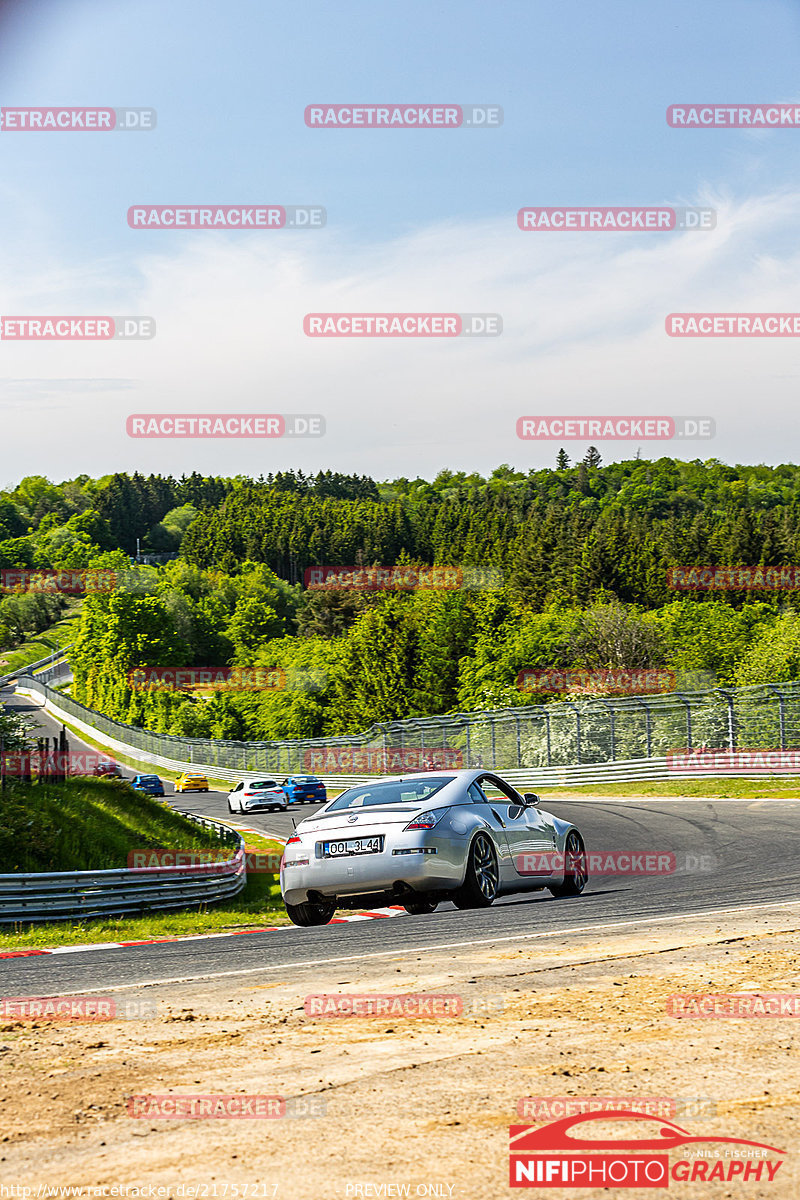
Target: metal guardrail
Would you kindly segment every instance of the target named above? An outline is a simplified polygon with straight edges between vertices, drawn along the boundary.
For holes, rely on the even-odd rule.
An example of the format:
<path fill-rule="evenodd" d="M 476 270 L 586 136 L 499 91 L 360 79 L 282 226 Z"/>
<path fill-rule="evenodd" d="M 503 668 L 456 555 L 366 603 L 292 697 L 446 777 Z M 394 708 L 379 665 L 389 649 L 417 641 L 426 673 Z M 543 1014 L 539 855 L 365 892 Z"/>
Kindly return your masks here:
<path fill-rule="evenodd" d="M 72 667 L 67 658 L 64 657 L 45 667 L 36 671 L 34 678 L 41 683 L 54 684 L 59 685 L 73 680 L 73 672 Z"/>
<path fill-rule="evenodd" d="M 730 769 L 720 769 L 713 764 L 705 768 L 700 760 L 686 769 L 676 762 L 669 766 L 667 754 L 645 758 L 616 759 L 612 761 L 546 767 L 538 765 L 526 767 L 507 767 L 485 761 L 453 763 L 452 767 L 482 766 L 500 771 L 506 780 L 522 791 L 618 782 L 661 781 L 683 778 L 709 778 L 730 776 Z M 18 689 L 32 696 L 41 695 L 47 711 L 79 732 L 83 732 L 113 752 L 175 772 L 187 770 L 202 771 L 210 778 L 234 783 L 252 771 L 223 769 L 213 762 L 182 761 L 140 750 L 118 738 L 112 738 L 83 721 L 70 715 L 62 705 L 66 698 L 56 691 L 51 699 L 46 694 L 46 684 Z M 356 772 L 316 772 L 315 773 L 329 789 L 344 789 L 379 777 L 378 773 Z M 763 766 L 754 765 L 750 767 L 744 765 L 737 768 L 736 775 L 751 778 L 762 778 L 768 773 Z M 280 780 L 283 772 L 270 772 Z M 776 774 L 787 774 L 784 769 Z M 403 773 L 399 767 L 394 773 Z M 119 726 L 124 731 L 129 727 Z"/>
<path fill-rule="evenodd" d="M 205 904 L 235 896 L 244 888 L 246 880 L 244 840 L 238 832 L 217 822 L 191 814 L 182 814 L 194 822 L 216 830 L 224 841 L 236 846 L 231 858 L 218 863 L 189 866 L 129 868 L 89 871 L 0 874 L 0 924 L 9 924 L 137 913 Z"/>
<path fill-rule="evenodd" d="M 71 647 L 72 643 L 35 662 L 23 665 L 19 670 L 0 676 L 0 687 L 5 686 L 9 681 L 30 675 L 42 668 L 46 668 L 51 664 L 61 663 L 66 660 L 67 652 Z"/>
<path fill-rule="evenodd" d="M 129 726 L 100 714 L 32 677 L 19 677 L 20 690 L 30 691 L 57 706 L 61 719 L 86 730 L 89 736 L 140 761 L 179 770 L 198 768 L 221 780 L 265 771 L 274 776 L 307 773 L 325 777 L 395 773 L 393 761 L 410 767 L 442 752 L 448 764 L 510 770 L 560 771 L 571 767 L 657 759 L 674 750 L 759 748 L 764 749 L 800 749 L 800 680 L 738 689 L 716 689 L 631 697 L 601 697 L 488 711 L 449 714 L 377 724 L 362 733 L 338 737 L 251 742 L 190 738 Z"/>

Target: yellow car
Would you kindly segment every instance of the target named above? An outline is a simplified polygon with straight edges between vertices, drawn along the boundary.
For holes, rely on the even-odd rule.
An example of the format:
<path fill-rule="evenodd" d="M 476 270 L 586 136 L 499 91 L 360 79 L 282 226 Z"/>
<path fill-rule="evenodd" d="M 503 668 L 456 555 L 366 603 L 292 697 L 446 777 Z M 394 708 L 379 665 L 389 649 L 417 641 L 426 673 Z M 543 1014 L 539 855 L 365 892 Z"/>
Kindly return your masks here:
<path fill-rule="evenodd" d="M 174 787 L 175 793 L 182 793 L 188 791 L 192 791 L 209 792 L 209 787 L 208 779 L 204 775 L 191 773 L 182 773 L 175 781 Z"/>

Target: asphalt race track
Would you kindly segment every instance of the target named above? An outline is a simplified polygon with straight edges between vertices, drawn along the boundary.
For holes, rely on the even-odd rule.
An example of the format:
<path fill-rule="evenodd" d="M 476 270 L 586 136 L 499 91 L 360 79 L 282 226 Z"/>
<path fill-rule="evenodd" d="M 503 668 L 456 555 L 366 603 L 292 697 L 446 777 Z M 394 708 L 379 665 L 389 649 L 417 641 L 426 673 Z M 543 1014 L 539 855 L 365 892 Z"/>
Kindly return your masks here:
<path fill-rule="evenodd" d="M 676 852 L 679 869 L 670 875 L 595 877 L 579 899 L 554 900 L 547 891 L 501 899 L 489 910 L 461 911 L 445 903 L 433 915 L 378 919 L 312 929 L 286 927 L 272 932 L 37 957 L 0 960 L 2 991 L 17 995 L 65 994 L 103 986 L 108 988 L 296 969 L 319 962 L 346 961 L 377 955 L 433 954 L 447 946 L 522 940 L 565 930 L 591 932 L 592 926 L 629 922 L 645 929 L 648 923 L 718 909 L 733 910 L 800 899 L 800 859 L 790 851 L 797 839 L 797 801 L 608 800 L 562 800 L 543 794 L 543 806 L 580 827 L 589 852 Z M 293 823 L 312 812 L 312 806 L 298 805 L 288 814 L 233 816 L 234 822 L 287 837 Z M 171 799 L 177 808 L 223 819 L 230 818 L 223 792 L 204 795 L 185 794 Z M 32 701 L 4 690 L 0 700 L 39 722 L 41 736 L 57 734 L 59 726 Z M 70 734 L 73 749 L 81 743 Z"/>

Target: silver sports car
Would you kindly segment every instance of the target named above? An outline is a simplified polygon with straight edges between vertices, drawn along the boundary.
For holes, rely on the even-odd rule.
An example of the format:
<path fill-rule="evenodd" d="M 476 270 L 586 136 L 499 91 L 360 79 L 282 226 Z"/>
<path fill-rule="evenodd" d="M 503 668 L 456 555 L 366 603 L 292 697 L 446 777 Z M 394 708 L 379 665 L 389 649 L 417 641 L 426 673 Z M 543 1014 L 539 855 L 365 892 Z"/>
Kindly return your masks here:
<path fill-rule="evenodd" d="M 280 872 L 281 891 L 290 920 L 301 926 L 329 923 L 337 907 L 368 907 L 395 902 L 413 914 L 432 913 L 440 901 L 450 899 L 461 909 L 489 906 L 501 894 L 548 888 L 556 897 L 580 895 L 587 883 L 584 841 L 575 826 L 539 809 L 539 796 L 519 793 L 492 771 L 473 769 L 432 772 L 385 778 L 352 787 L 299 824 L 286 844 Z"/>

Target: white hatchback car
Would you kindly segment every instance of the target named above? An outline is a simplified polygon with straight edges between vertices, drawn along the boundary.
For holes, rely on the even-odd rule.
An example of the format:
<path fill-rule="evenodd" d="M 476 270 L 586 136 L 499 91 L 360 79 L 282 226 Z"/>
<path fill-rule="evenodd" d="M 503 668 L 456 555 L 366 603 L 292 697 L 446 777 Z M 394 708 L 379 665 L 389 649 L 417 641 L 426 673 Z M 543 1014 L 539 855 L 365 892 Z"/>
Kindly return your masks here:
<path fill-rule="evenodd" d="M 255 777 L 240 781 L 228 796 L 228 811 L 242 813 L 260 810 L 275 811 L 285 811 L 287 807 L 287 799 L 283 787 L 273 779 L 262 777 Z"/>

